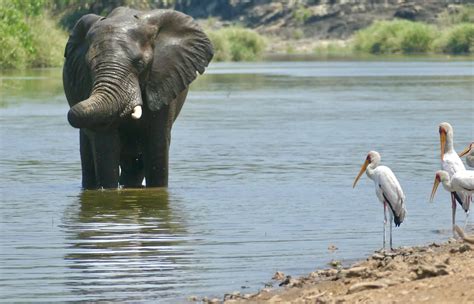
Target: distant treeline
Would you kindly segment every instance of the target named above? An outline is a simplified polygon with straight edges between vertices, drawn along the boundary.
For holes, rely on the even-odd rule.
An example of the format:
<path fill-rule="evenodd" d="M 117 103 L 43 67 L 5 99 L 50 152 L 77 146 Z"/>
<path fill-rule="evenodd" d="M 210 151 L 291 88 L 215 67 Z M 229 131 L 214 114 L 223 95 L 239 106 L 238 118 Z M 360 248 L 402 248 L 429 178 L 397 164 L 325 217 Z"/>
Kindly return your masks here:
<path fill-rule="evenodd" d="M 128 6 L 139 9 L 170 8 L 185 10 L 196 7 L 196 0 L 0 0 L 0 69 L 15 68 L 60 66 L 63 62 L 63 52 L 67 37 L 67 33 L 81 16 L 88 13 L 106 15 L 117 6 Z M 430 24 L 399 19 L 388 21 L 378 21 L 366 28 L 359 31 L 343 45 L 330 43 L 313 51 L 318 54 L 329 55 L 333 54 L 353 56 L 359 53 L 384 54 L 420 54 L 427 53 L 472 54 L 474 50 L 474 7 L 466 4 L 453 13 L 441 15 L 437 24 Z M 259 59 L 265 51 L 267 39 L 253 30 L 244 28 L 237 22 L 216 26 L 216 18 L 209 18 L 207 22 L 201 22 L 215 46 L 215 61 L 247 61 Z M 230 1 L 222 0 L 222 6 Z"/>

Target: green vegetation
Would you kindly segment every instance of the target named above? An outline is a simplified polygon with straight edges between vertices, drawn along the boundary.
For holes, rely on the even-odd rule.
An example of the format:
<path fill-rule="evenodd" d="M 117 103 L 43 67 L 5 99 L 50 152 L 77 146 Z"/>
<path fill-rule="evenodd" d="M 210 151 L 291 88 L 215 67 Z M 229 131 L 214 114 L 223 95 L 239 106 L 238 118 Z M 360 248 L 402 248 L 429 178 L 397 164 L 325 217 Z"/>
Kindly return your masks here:
<path fill-rule="evenodd" d="M 403 20 L 395 20 L 393 21 L 380 21 L 376 22 L 367 28 L 360 31 L 354 36 L 353 47 L 356 52 L 375 54 L 409 54 L 432 53 L 465 54 L 474 52 L 474 24 L 470 23 L 461 23 L 441 30 L 434 26 L 422 23 Z"/>
<path fill-rule="evenodd" d="M 432 26 L 426 24 L 413 22 L 405 20 L 395 20 L 393 21 L 377 21 L 370 26 L 356 33 L 353 44 L 354 50 L 357 52 L 377 54 L 401 54 L 422 53 L 429 52 L 437 30 Z"/>
<path fill-rule="evenodd" d="M 220 29 L 216 31 L 209 31 L 208 34 L 213 44 L 215 53 L 214 60 L 217 61 L 253 61 L 260 58 L 265 48 L 265 39 L 255 31 L 234 26 Z"/>
<path fill-rule="evenodd" d="M 57 27 L 56 23 L 46 18 L 37 18 L 31 21 L 31 27 L 30 31 L 32 44 L 35 50 L 34 55 L 30 58 L 29 65 L 33 67 L 53 67 L 62 66 L 64 59 L 64 49 L 67 39 L 67 34 L 62 30 Z"/>
<path fill-rule="evenodd" d="M 62 65 L 63 59 L 63 50 L 67 37 L 66 33 L 58 28 L 56 24 L 47 13 L 44 9 L 48 5 L 48 0 L 0 0 L 0 69 L 13 68 L 57 66 Z"/>
<path fill-rule="evenodd" d="M 465 54 L 474 52 L 474 23 L 463 23 L 455 26 L 443 32 L 439 39 L 436 40 L 434 48 L 439 52 L 447 53 L 452 54 Z"/>

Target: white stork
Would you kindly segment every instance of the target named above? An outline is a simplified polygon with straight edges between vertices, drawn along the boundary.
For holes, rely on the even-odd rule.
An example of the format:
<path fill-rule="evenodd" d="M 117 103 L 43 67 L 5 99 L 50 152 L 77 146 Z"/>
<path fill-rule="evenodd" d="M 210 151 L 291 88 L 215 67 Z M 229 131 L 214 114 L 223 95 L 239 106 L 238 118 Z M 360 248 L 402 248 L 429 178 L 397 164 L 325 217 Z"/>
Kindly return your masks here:
<path fill-rule="evenodd" d="M 448 122 L 444 122 L 439 125 L 440 142 L 441 162 L 441 169 L 447 172 L 450 179 L 452 178 L 455 173 L 462 172 L 466 170 L 462 161 L 454 149 L 453 138 L 453 128 Z M 455 217 L 456 211 L 456 200 L 461 205 L 463 209 L 466 213 L 466 222 L 469 215 L 470 196 L 465 193 L 457 191 L 451 191 L 451 196 L 453 222 Z"/>
<path fill-rule="evenodd" d="M 433 201 L 436 191 L 441 182 L 445 190 L 451 193 L 463 193 L 467 196 L 474 193 L 474 171 L 470 170 L 466 170 L 458 172 L 454 174 L 450 177 L 447 171 L 440 170 L 436 172 L 436 173 L 431 195 L 430 201 Z M 453 208 L 452 216 L 453 234 L 454 236 L 455 226 L 455 208 Z M 466 213 L 469 214 L 469 209 L 470 201 L 466 205 Z M 468 217 L 466 217 L 465 227 L 467 225 L 467 221 Z"/>
<path fill-rule="evenodd" d="M 393 249 L 392 244 L 392 222 L 393 220 L 396 226 L 400 226 L 404 219 L 406 214 L 405 201 L 405 196 L 401 187 L 395 175 L 389 167 L 379 165 L 381 160 L 381 157 L 379 153 L 375 151 L 370 151 L 367 156 L 363 165 L 353 184 L 353 188 L 355 187 L 359 179 L 364 172 L 365 171 L 368 177 L 374 181 L 376 194 L 379 200 L 384 205 L 384 218 L 383 241 L 383 247 L 385 250 L 385 240 L 387 219 L 386 210 L 389 206 L 390 228 L 390 249 Z"/>

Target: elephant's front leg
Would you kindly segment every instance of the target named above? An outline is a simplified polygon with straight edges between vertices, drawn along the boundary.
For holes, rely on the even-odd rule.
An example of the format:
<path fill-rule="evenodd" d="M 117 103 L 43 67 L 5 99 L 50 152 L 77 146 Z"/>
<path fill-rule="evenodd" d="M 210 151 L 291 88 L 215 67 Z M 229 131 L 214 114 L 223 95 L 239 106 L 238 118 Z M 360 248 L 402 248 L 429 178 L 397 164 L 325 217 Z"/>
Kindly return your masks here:
<path fill-rule="evenodd" d="M 144 114 L 146 122 L 146 127 L 144 139 L 144 156 L 145 178 L 147 187 L 166 187 L 168 184 L 168 169 L 169 155 L 170 137 L 172 121 L 169 116 L 169 106 L 165 106 L 157 112 L 150 112 L 148 111 Z"/>
<path fill-rule="evenodd" d="M 83 189 L 95 189 L 98 187 L 97 184 L 95 169 L 93 153 L 91 141 L 87 135 L 85 130 L 81 128 L 80 133 L 80 150 L 82 173 L 82 185 Z"/>
<path fill-rule="evenodd" d="M 89 132 L 92 145 L 95 173 L 97 188 L 117 188 L 119 184 L 119 172 L 120 150 L 120 138 L 117 130 L 113 129 L 111 130 L 91 131 Z"/>

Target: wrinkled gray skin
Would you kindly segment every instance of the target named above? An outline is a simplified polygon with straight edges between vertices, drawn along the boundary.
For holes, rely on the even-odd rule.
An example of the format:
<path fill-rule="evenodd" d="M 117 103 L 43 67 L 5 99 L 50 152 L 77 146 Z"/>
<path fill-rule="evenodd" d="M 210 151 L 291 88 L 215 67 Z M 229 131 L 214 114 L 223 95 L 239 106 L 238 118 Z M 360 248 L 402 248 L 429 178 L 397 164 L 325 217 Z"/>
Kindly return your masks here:
<path fill-rule="evenodd" d="M 119 7 L 105 17 L 90 14 L 82 17 L 75 26 L 66 46 L 63 74 L 64 89 L 70 108 L 67 118 L 73 127 L 80 128 L 80 149 L 82 168 L 82 185 L 84 189 L 116 188 L 120 185 L 127 187 L 141 187 L 144 177 L 148 186 L 155 187 L 168 186 L 168 156 L 171 128 L 184 103 L 189 85 L 196 77 L 198 72 L 202 74 L 213 55 L 212 45 L 207 37 L 191 17 L 175 11 L 165 10 L 157 10 L 145 12 Z M 137 105 L 142 105 L 143 115 L 138 119 L 132 118 L 131 114 Z"/>

